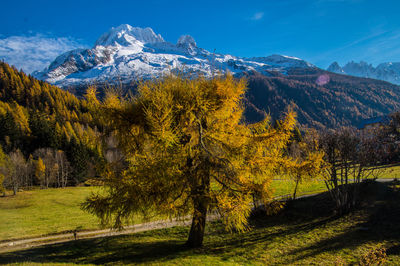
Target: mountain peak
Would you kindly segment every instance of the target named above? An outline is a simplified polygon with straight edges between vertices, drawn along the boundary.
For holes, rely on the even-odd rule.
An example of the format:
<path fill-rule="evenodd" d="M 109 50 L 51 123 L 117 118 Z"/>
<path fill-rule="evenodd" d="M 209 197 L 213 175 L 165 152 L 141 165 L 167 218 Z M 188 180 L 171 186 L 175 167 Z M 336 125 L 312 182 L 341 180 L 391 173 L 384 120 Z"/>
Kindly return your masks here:
<path fill-rule="evenodd" d="M 178 39 L 177 46 L 186 46 L 197 47 L 197 45 L 193 37 L 189 35 L 183 35 Z"/>
<path fill-rule="evenodd" d="M 176 69 L 180 69 L 210 77 L 214 75 L 214 68 L 223 73 L 229 72 L 240 75 L 245 72 L 258 71 L 262 72 L 271 71 L 287 74 L 289 70 L 300 68 L 314 68 L 312 64 L 298 58 L 279 55 L 274 55 L 269 57 L 247 58 L 224 54 L 215 54 L 198 47 L 193 37 L 189 35 L 182 35 L 175 44 L 167 42 L 150 28 L 133 27 L 127 24 L 123 24 L 115 28 L 112 28 L 98 39 L 93 48 L 89 49 L 71 51 L 63 54 L 56 58 L 50 66 L 42 72 L 35 73 L 35 76 L 52 83 L 64 86 L 88 84 L 94 82 L 107 82 L 112 83 L 118 81 L 128 83 L 137 78 L 144 79 L 161 76 Z"/>
<path fill-rule="evenodd" d="M 328 71 L 336 73 L 343 74 L 345 73 L 343 69 L 338 63 L 339 62 L 334 61 L 336 62 L 334 62 L 327 68 L 327 72 Z"/>
<path fill-rule="evenodd" d="M 111 28 L 108 32 L 105 33 L 96 41 L 95 46 L 114 46 L 118 45 L 123 46 L 127 46 L 134 45 L 138 41 L 144 44 L 149 43 L 156 43 L 165 42 L 161 35 L 155 33 L 152 29 L 148 27 L 144 28 L 137 27 L 133 27 L 127 24 L 123 24 L 115 28 Z"/>
<path fill-rule="evenodd" d="M 176 47 L 177 45 L 177 47 L 182 49 L 191 55 L 197 54 L 196 53 L 197 45 L 193 37 L 189 35 L 183 35 L 178 39 Z"/>
<path fill-rule="evenodd" d="M 275 54 L 265 57 L 257 57 L 249 58 L 258 62 L 266 63 L 272 66 L 284 66 L 298 68 L 304 68 L 313 67 L 315 66 L 299 58 L 290 56 Z"/>
<path fill-rule="evenodd" d="M 375 67 L 371 64 L 367 62 L 363 61 L 357 62 L 351 61 L 341 67 L 335 62 L 330 65 L 327 70 L 331 72 L 350 75 L 360 77 L 370 78 L 382 80 L 396 84 L 400 84 L 400 62 L 390 62 L 382 63 Z"/>

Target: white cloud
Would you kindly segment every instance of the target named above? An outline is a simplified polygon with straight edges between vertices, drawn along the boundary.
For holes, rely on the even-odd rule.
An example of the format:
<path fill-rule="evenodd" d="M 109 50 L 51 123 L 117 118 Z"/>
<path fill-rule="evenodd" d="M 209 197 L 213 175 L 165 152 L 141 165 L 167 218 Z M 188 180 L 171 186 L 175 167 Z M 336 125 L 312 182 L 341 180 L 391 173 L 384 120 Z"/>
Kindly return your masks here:
<path fill-rule="evenodd" d="M 251 18 L 251 20 L 258 21 L 256 20 L 261 20 L 264 16 L 264 12 L 256 12 Z"/>
<path fill-rule="evenodd" d="M 55 58 L 64 52 L 74 49 L 84 47 L 84 46 L 71 38 L 61 37 L 56 38 L 40 34 L 38 34 L 31 36 L 12 36 L 5 38 L 0 38 L 0 59 L 20 69 L 21 67 L 27 74 L 37 70 L 42 70 L 48 66 Z"/>

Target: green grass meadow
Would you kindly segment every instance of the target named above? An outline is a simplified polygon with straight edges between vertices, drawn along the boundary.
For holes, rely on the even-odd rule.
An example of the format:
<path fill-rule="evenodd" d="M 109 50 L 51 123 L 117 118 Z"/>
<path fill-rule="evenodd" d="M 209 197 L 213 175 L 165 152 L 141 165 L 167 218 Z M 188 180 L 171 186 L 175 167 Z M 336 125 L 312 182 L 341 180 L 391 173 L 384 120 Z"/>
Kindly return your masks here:
<path fill-rule="evenodd" d="M 81 210 L 80 205 L 90 193 L 98 191 L 101 188 L 93 187 L 70 187 L 68 188 L 35 190 L 19 192 L 16 196 L 9 195 L 5 197 L 0 197 L 0 241 L 28 238 L 71 231 L 77 229 L 81 230 L 100 229 L 99 221 L 97 218 Z M 324 182 L 319 180 L 312 180 L 299 184 L 297 196 L 325 191 L 326 189 Z M 282 179 L 273 181 L 274 196 L 292 195 L 295 185 L 294 181 Z M 400 172 L 400 167 L 396 166 L 391 168 L 384 169 L 380 177 L 395 178 Z M 144 222 L 139 216 L 134 222 L 139 223 Z"/>
<path fill-rule="evenodd" d="M 0 240 L 16 239 L 32 237 L 63 232 L 69 230 L 73 230 L 78 227 L 85 229 L 89 229 L 98 228 L 98 219 L 84 212 L 79 208 L 80 204 L 91 192 L 97 189 L 93 187 L 73 187 L 62 189 L 49 189 L 26 191 L 20 192 L 15 196 L 0 197 L 0 215 L 1 219 L 0 228 Z"/>
<path fill-rule="evenodd" d="M 80 205 L 91 192 L 96 192 L 100 188 L 92 187 L 71 187 L 69 188 L 49 189 L 26 191 L 19 192 L 16 196 L 12 196 L 0 197 L 0 215 L 1 219 L 0 228 L 0 241 L 33 237 L 59 233 L 74 230 L 78 228 L 79 230 L 100 229 L 99 220 L 91 214 L 87 213 L 80 209 Z M 274 181 L 273 185 L 275 190 L 275 195 L 284 195 L 291 194 L 295 185 L 293 181 Z M 323 182 L 313 181 L 300 184 L 298 195 L 311 192 L 317 192 L 325 189 Z M 139 218 L 134 221 L 141 223 L 143 220 Z"/>
<path fill-rule="evenodd" d="M 35 264 L 79 264 L 83 265 L 114 264 L 179 265 L 346 265 L 359 265 L 360 260 L 376 248 L 385 248 L 387 256 L 385 265 L 400 265 L 400 189 L 387 183 L 370 183 L 363 189 L 364 193 L 365 203 L 352 213 L 341 217 L 332 215 L 332 203 L 330 203 L 328 193 L 319 194 L 314 196 L 293 201 L 284 208 L 281 212 L 274 216 L 256 215 L 251 218 L 249 230 L 241 233 L 228 233 L 219 221 L 207 224 L 204 247 L 196 249 L 187 249 L 184 245 L 190 227 L 177 227 L 127 235 L 74 241 L 0 254 L 0 263 Z"/>

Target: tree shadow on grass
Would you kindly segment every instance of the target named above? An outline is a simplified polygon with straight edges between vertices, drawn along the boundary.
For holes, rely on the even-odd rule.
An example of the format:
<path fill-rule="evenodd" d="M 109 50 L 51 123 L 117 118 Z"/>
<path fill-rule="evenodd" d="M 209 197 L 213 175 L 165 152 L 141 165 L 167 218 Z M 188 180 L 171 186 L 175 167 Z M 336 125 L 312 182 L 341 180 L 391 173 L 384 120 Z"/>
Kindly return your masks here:
<path fill-rule="evenodd" d="M 375 240 L 369 236 L 371 232 L 364 232 L 354 229 L 338 235 L 334 237 L 320 241 L 309 246 L 302 248 L 296 250 L 288 253 L 288 257 L 292 258 L 286 261 L 287 264 L 291 264 L 298 261 L 311 257 L 312 258 L 317 256 L 323 253 L 330 253 L 334 254 L 343 249 L 353 250 L 364 243 Z"/>
<path fill-rule="evenodd" d="M 307 233 L 332 222 L 340 222 L 339 218 L 332 215 L 332 209 L 326 194 L 298 200 L 291 203 L 279 215 L 269 216 L 253 217 L 250 222 L 252 228 L 249 232 L 231 234 L 225 231 L 220 221 L 207 226 L 207 233 L 204 247 L 193 250 L 187 249 L 184 245 L 188 232 L 188 227 L 178 227 L 151 231 L 129 235 L 80 240 L 0 254 L 0 263 L 16 263 L 27 262 L 50 263 L 69 263 L 92 264 L 121 263 L 125 264 L 134 263 L 167 262 L 176 258 L 183 259 L 196 255 L 205 255 L 218 257 L 222 261 L 235 257 L 244 261 L 253 259 L 255 254 L 259 254 L 272 242 L 295 238 L 299 232 Z M 380 200 L 382 204 L 373 205 L 373 211 L 365 223 L 356 227 L 369 228 L 365 231 L 354 228 L 334 237 L 320 241 L 309 246 L 303 247 L 286 254 L 291 256 L 286 263 L 291 263 L 312 256 L 316 256 L 323 252 L 334 252 L 344 248 L 352 248 L 368 241 L 378 241 L 399 238 L 400 213 L 399 196 L 390 199 Z M 396 253 L 400 248 L 393 247 L 389 252 Z"/>
<path fill-rule="evenodd" d="M 387 184 L 374 184 L 374 193 L 371 194 L 371 191 L 366 191 L 366 193 L 370 193 L 370 197 L 366 201 L 364 208 L 360 211 L 365 215 L 364 220 L 341 234 L 331 238 L 322 240 L 309 246 L 292 251 L 288 254 L 296 257 L 286 262 L 290 264 L 309 257 L 313 257 L 326 252 L 335 253 L 342 249 L 353 250 L 362 245 L 368 243 L 386 243 L 387 255 L 400 255 L 400 193 L 391 189 L 391 183 Z"/>
<path fill-rule="evenodd" d="M 205 250 L 204 254 L 217 254 L 222 257 L 228 258 L 234 256 L 240 256 L 244 246 L 249 254 L 242 254 L 250 260 L 255 256 L 263 254 L 263 247 L 268 248 L 268 244 L 297 238 L 299 233 L 310 236 L 315 234 L 311 231 L 325 227 L 328 223 L 328 228 L 341 227 L 340 223 L 349 219 L 359 223 L 340 234 L 328 238 L 294 250 L 282 253 L 282 257 L 287 257 L 286 262 L 284 258 L 282 263 L 292 264 L 307 258 L 317 256 L 322 253 L 328 252 L 333 254 L 343 249 L 352 250 L 366 243 L 377 243 L 381 242 L 390 243 L 386 245 L 388 255 L 396 255 L 400 253 L 400 193 L 391 191 L 390 184 L 381 184 L 377 183 L 363 192 L 368 196 L 358 210 L 348 215 L 339 217 L 332 214 L 332 206 L 327 198 L 322 195 L 303 199 L 294 202 L 285 210 L 278 215 L 265 218 L 260 217 L 252 221 L 253 230 L 240 234 L 235 234 L 209 244 Z"/>
<path fill-rule="evenodd" d="M 207 233 L 204 247 L 193 250 L 187 249 L 184 245 L 189 228 L 179 227 L 172 229 L 164 229 L 129 235 L 80 240 L 38 247 L 25 250 L 0 254 L 0 263 L 36 262 L 41 263 L 79 263 L 84 264 L 127 263 L 139 263 L 167 261 L 178 257 L 183 258 L 197 254 L 216 256 L 223 260 L 227 260 L 233 255 L 241 255 L 237 248 L 254 245 L 264 242 L 270 242 L 283 235 L 295 234 L 300 230 L 311 230 L 336 218 L 325 212 L 321 216 L 321 206 L 313 206 L 317 203 L 323 202 L 316 197 L 303 199 L 291 204 L 284 211 L 277 215 L 270 216 L 252 217 L 249 225 L 254 229 L 247 232 L 233 234 L 226 232 L 220 221 L 207 225 Z M 271 227 L 276 226 L 277 224 L 284 225 L 281 230 L 267 231 Z"/>
<path fill-rule="evenodd" d="M 184 245 L 184 241 L 180 240 L 167 240 L 147 239 L 151 235 L 146 234 L 142 235 L 133 235 L 119 236 L 80 240 L 57 244 L 49 245 L 18 251 L 0 254 L 0 264 L 9 263 L 34 262 L 39 263 L 69 263 L 92 264 L 121 263 L 125 264 L 142 262 L 143 263 L 154 261 L 167 260 L 180 256 L 187 249 Z"/>
<path fill-rule="evenodd" d="M 247 232 L 232 234 L 226 231 L 220 221 L 207 225 L 204 248 L 195 249 L 187 249 L 184 245 L 189 228 L 179 227 L 171 229 L 164 229 L 129 235 L 80 240 L 57 244 L 43 246 L 31 249 L 0 254 L 0 263 L 17 263 L 26 262 L 49 263 L 69 263 L 92 264 L 121 263 L 126 264 L 133 263 L 166 262 L 175 258 L 183 258 L 195 255 L 207 255 L 216 256 L 223 261 L 228 260 L 233 256 L 242 256 L 246 258 L 246 254 L 240 254 L 240 248 L 246 245 L 246 249 L 263 242 L 268 243 L 281 236 L 295 234 L 302 230 L 311 230 L 336 218 L 328 216 L 319 217 L 315 215 L 306 219 L 304 215 L 295 222 L 293 221 L 291 216 L 284 211 L 277 216 L 261 217 L 253 217 L 249 223 L 253 229 Z M 280 230 L 275 230 L 268 231 L 268 227 L 288 223 Z M 287 211 L 291 212 L 291 208 Z M 288 221 L 287 217 L 291 217 Z"/>
<path fill-rule="evenodd" d="M 207 241 L 201 252 L 203 255 L 219 256 L 223 261 L 233 257 L 239 257 L 244 261 L 252 261 L 256 256 L 260 255 L 259 253 L 264 251 L 270 243 L 278 242 L 285 238 L 295 237 L 300 231 L 304 232 L 313 230 L 317 227 L 323 226 L 328 223 L 337 219 L 336 217 L 331 216 L 329 217 L 324 217 L 306 222 L 300 222 L 289 226 L 285 225 L 279 228 L 276 228 L 277 220 L 267 222 L 263 222 L 262 219 L 257 219 L 257 225 L 251 230 L 246 232 L 233 234 L 227 233 L 223 234 L 219 233 L 220 238 L 212 241 Z"/>
<path fill-rule="evenodd" d="M 261 211 L 252 216 L 249 222 L 251 229 L 247 232 L 230 234 L 223 230 L 223 226 L 212 226 L 212 231 L 207 234 L 212 235 L 217 235 L 218 237 L 206 242 L 202 254 L 219 256 L 221 259 L 226 260 L 232 257 L 239 257 L 244 260 L 253 260 L 257 253 L 266 250 L 259 246 L 267 248 L 268 244 L 272 243 L 275 241 L 281 241 L 283 237 L 287 238 L 294 237 L 300 232 L 308 232 L 313 230 L 318 227 L 322 227 L 328 223 L 334 221 L 339 218 L 333 214 L 333 206 L 329 199 L 329 194 L 323 194 L 301 199 L 291 202 L 277 215 L 265 215 Z"/>

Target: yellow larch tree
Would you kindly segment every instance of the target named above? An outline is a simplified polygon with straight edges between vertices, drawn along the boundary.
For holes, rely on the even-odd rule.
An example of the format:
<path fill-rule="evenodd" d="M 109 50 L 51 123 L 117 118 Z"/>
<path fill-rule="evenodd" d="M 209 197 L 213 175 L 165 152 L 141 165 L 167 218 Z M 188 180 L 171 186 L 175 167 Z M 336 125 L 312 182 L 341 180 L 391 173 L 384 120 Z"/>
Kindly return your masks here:
<path fill-rule="evenodd" d="M 163 78 L 139 83 L 136 96 L 128 98 L 109 93 L 102 102 L 97 101 L 95 89 L 91 88 L 87 93 L 88 106 L 98 111 L 99 117 L 117 140 L 119 149 L 124 153 L 126 167 L 120 171 L 106 171 L 105 183 L 106 193 L 95 194 L 89 197 L 83 205 L 84 209 L 100 217 L 104 223 L 111 223 L 116 227 L 121 227 L 125 219 L 132 218 L 135 214 L 153 212 L 169 215 L 173 217 L 192 214 L 192 222 L 187 245 L 191 247 L 197 247 L 202 245 L 207 214 L 213 210 L 219 212 L 228 229 L 245 230 L 255 195 L 260 202 L 268 203 L 272 199 L 271 182 L 274 176 L 287 167 L 289 159 L 284 152 L 295 124 L 295 114 L 289 111 L 278 127 L 272 127 L 268 117 L 258 123 L 249 125 L 245 121 L 243 99 L 246 88 L 246 81 L 236 79 L 230 75 L 209 80 L 203 77 L 193 78 L 186 78 L 171 75 Z"/>

